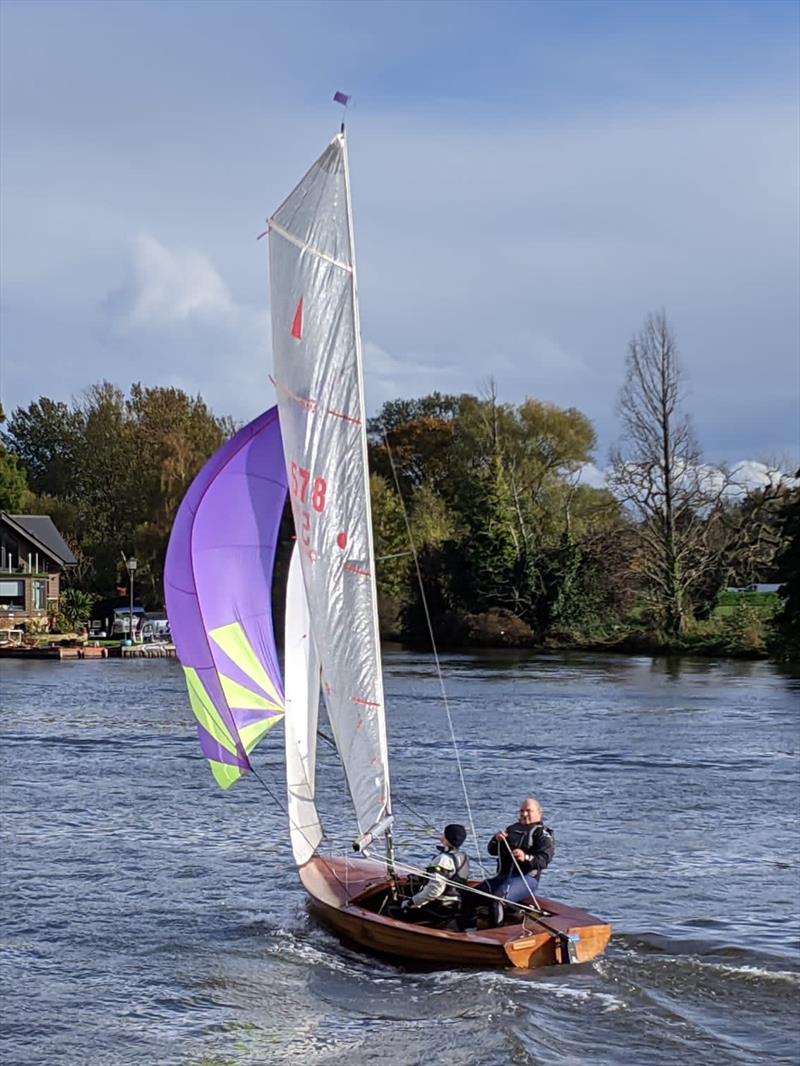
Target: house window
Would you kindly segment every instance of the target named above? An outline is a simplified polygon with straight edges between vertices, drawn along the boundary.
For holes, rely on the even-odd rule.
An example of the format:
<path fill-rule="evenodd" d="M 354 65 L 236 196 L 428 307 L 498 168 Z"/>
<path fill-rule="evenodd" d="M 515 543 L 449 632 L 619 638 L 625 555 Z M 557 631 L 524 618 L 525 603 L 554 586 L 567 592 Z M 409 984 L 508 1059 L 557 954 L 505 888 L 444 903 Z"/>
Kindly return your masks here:
<path fill-rule="evenodd" d="M 44 611 L 46 608 L 46 593 L 47 583 L 42 580 L 34 580 L 32 584 L 33 602 L 33 610 L 39 610 Z"/>
<path fill-rule="evenodd" d="M 14 609 L 18 608 L 24 610 L 25 604 L 25 592 L 24 581 L 19 581 L 15 580 L 7 581 L 0 581 L 0 609 Z"/>
<path fill-rule="evenodd" d="M 0 570 L 7 571 L 12 571 L 17 568 L 19 561 L 18 546 L 17 542 L 9 537 L 4 531 L 0 531 Z"/>

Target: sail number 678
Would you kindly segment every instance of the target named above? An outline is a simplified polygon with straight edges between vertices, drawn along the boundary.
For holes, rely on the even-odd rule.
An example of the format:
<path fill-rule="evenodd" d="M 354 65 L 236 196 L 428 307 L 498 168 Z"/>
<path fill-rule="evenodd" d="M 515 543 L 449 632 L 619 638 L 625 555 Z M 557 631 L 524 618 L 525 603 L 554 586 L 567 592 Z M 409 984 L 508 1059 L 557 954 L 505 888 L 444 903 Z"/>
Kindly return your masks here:
<path fill-rule="evenodd" d="M 301 503 L 306 503 L 310 496 L 311 504 L 315 511 L 321 513 L 325 508 L 327 485 L 325 479 L 318 477 L 312 480 L 310 471 L 299 466 L 296 462 L 292 461 L 291 466 L 291 488 L 293 496 L 299 499 Z"/>

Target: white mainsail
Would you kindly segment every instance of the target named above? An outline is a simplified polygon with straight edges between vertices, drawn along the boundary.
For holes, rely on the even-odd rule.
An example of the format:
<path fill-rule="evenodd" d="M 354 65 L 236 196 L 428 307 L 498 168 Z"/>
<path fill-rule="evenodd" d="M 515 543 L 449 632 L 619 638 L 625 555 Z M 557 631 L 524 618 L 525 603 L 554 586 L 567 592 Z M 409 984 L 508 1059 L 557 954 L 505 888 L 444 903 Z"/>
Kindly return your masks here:
<path fill-rule="evenodd" d="M 346 143 L 344 133 L 338 134 L 270 220 L 270 277 L 274 370 L 292 508 L 313 633 L 321 662 L 323 691 L 334 736 L 343 763 L 361 835 L 372 831 L 390 815 L 389 778 L 369 492 L 361 350 Z"/>
<path fill-rule="evenodd" d="M 291 557 L 288 580 L 285 619 L 285 711 L 284 721 L 288 809 L 291 843 L 296 863 L 301 866 L 311 858 L 322 840 L 322 831 L 315 803 L 315 777 L 318 713 L 320 689 L 320 664 L 312 632 L 297 545 Z"/>

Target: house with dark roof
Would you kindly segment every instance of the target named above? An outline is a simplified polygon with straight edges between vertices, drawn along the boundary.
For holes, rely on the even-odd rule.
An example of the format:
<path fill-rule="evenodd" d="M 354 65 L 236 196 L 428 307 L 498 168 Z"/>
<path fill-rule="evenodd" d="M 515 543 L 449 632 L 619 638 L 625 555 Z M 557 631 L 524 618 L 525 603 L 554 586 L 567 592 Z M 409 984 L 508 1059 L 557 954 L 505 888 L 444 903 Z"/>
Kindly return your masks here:
<path fill-rule="evenodd" d="M 61 588 L 61 579 L 63 571 L 77 565 L 77 560 L 50 517 L 42 515 L 14 515 L 0 512 L 0 628 L 13 628 L 30 621 L 47 618 L 48 612 L 57 609 Z"/>

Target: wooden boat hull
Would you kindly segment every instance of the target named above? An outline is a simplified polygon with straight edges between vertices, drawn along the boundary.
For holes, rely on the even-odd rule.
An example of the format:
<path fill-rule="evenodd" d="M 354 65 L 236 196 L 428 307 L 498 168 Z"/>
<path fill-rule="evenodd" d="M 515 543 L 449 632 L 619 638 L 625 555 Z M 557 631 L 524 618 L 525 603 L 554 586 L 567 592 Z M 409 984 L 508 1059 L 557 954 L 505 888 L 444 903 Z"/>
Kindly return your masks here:
<path fill-rule="evenodd" d="M 376 861 L 360 858 L 315 856 L 300 869 L 301 880 L 310 897 L 310 910 L 340 937 L 377 954 L 420 964 L 438 966 L 512 967 L 529 968 L 554 965 L 569 962 L 561 939 L 529 917 L 519 924 L 477 931 L 457 932 L 416 925 L 376 913 L 359 903 L 388 885 L 385 867 Z M 587 962 L 603 953 L 611 937 L 611 926 L 586 912 L 540 897 L 539 902 L 548 913 L 546 924 L 570 936 L 577 936 L 575 947 L 578 962 Z"/>

